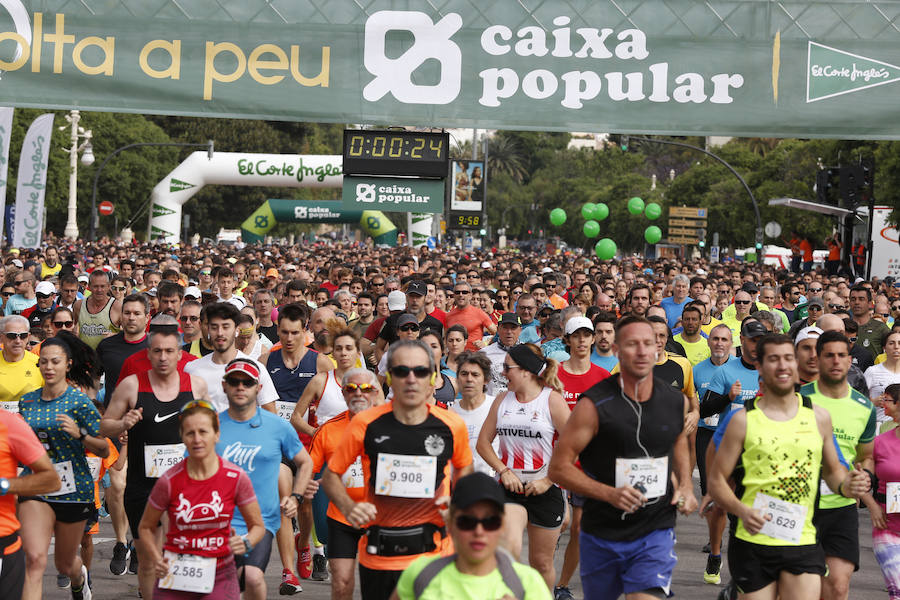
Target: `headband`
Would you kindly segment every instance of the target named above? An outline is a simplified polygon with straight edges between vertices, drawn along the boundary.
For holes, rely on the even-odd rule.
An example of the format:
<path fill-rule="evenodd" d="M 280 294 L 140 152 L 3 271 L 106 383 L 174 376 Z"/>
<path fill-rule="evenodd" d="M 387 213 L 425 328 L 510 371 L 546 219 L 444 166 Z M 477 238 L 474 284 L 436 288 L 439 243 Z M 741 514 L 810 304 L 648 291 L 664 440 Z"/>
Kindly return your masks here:
<path fill-rule="evenodd" d="M 546 361 L 541 357 L 533 353 L 526 345 L 521 344 L 511 348 L 508 352 L 509 355 L 518 366 L 538 376 L 541 375 L 546 367 Z"/>

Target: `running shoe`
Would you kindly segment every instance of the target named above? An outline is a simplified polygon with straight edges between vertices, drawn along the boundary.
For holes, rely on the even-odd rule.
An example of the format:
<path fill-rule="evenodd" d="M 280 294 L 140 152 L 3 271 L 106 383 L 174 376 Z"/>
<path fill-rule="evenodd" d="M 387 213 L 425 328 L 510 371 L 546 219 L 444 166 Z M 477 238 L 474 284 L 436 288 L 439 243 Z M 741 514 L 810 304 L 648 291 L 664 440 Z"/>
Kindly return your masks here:
<path fill-rule="evenodd" d="M 117 542 L 114 547 L 112 557 L 110 561 L 109 568 L 112 574 L 118 576 L 124 575 L 126 571 L 129 559 L 131 556 L 130 548 L 123 543 Z"/>
<path fill-rule="evenodd" d="M 57 575 L 57 584 L 58 588 L 63 589 L 68 589 L 71 584 L 70 578 L 66 575 L 59 573 Z"/>
<path fill-rule="evenodd" d="M 128 548 L 130 556 L 128 571 L 131 574 L 138 574 L 138 557 L 133 542 L 130 542 Z"/>
<path fill-rule="evenodd" d="M 88 584 L 88 574 L 87 569 L 83 564 L 81 571 L 83 580 L 81 585 L 77 588 L 72 584 L 71 593 L 73 600 L 91 600 L 92 594 L 90 587 Z"/>
<path fill-rule="evenodd" d="M 313 567 L 311 575 L 311 579 L 315 581 L 326 581 L 328 578 L 327 560 L 324 555 L 315 554 L 313 557 Z"/>
<path fill-rule="evenodd" d="M 563 586 L 559 587 L 554 587 L 554 600 L 574 600 L 574 597 L 570 590 L 568 586 Z"/>
<path fill-rule="evenodd" d="M 721 583 L 721 556 L 716 556 L 709 554 L 707 561 L 707 565 L 703 577 L 705 583 L 717 585 Z"/>
<path fill-rule="evenodd" d="M 299 533 L 295 534 L 296 564 L 297 573 L 301 579 L 309 579 L 312 573 L 312 558 L 310 549 L 307 540 L 301 540 Z M 301 544 L 306 544 L 302 546 Z"/>
<path fill-rule="evenodd" d="M 288 569 L 283 569 L 282 578 L 279 590 L 279 595 L 293 595 L 303 591 L 300 583 L 296 576 Z"/>

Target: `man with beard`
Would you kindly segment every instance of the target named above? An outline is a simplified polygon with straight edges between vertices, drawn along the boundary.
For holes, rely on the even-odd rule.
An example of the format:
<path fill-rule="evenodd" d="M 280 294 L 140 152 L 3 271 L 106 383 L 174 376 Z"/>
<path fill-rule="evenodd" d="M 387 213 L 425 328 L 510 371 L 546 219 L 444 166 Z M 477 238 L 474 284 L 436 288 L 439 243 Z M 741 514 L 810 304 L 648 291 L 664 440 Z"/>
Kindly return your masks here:
<path fill-rule="evenodd" d="M 162 281 L 157 289 L 158 309 L 158 314 L 166 314 L 177 319 L 180 313 L 182 303 L 184 296 L 184 288 L 179 284 L 169 281 Z"/>
<path fill-rule="evenodd" d="M 823 331 L 818 327 L 806 327 L 799 332 L 794 342 L 799 382 L 802 385 L 815 381 L 819 376 L 819 364 L 816 352 L 816 344 L 819 337 Z"/>
<path fill-rule="evenodd" d="M 79 338 L 95 350 L 101 340 L 116 332 L 121 318 L 121 304 L 110 295 L 110 281 L 106 272 L 98 269 L 92 272 L 89 278 L 89 288 L 92 294 L 84 300 L 77 301 L 73 309 L 75 320 L 77 324 Z"/>
<path fill-rule="evenodd" d="M 613 370 L 618 363 L 618 359 L 612 351 L 612 345 L 614 341 L 614 334 L 615 324 L 617 320 L 616 315 L 610 311 L 598 313 L 594 319 L 594 346 L 591 355 L 591 362 L 596 365 L 610 372 Z"/>
<path fill-rule="evenodd" d="M 646 316 L 647 311 L 651 303 L 651 292 L 649 287 L 645 284 L 635 284 L 629 291 L 626 297 L 626 304 L 628 307 L 628 312 L 632 315 L 642 317 Z"/>
<path fill-rule="evenodd" d="M 724 311 L 721 320 L 731 328 L 733 337 L 733 344 L 740 344 L 741 326 L 747 316 L 752 312 L 754 305 L 751 294 L 747 291 L 740 289 L 734 296 L 733 307 L 734 305 L 734 315 L 732 316 L 728 310 Z"/>
<path fill-rule="evenodd" d="M 810 398 L 815 405 L 826 409 L 830 414 L 837 443 L 844 458 L 850 464 L 860 463 L 871 472 L 874 466 L 872 455 L 877 423 L 875 407 L 867 397 L 852 388 L 846 380 L 851 363 L 849 339 L 838 331 L 822 332 L 816 341 L 816 350 L 818 358 L 818 380 L 804 385 L 800 390 L 801 394 Z M 857 508 L 854 500 L 845 498 L 833 492 L 823 480 L 820 486 L 820 498 L 815 519 L 819 542 L 824 550 L 828 569 L 823 581 L 823 600 L 844 600 L 848 599 L 850 578 L 859 565 L 859 546 Z M 869 506 L 875 502 L 868 493 L 862 500 Z"/>
<path fill-rule="evenodd" d="M 707 359 L 710 355 L 709 345 L 707 341 L 708 335 L 702 329 L 703 309 L 697 306 L 695 301 L 685 307 L 681 315 L 682 331 L 674 336 L 674 341 L 680 343 L 685 350 L 687 359 L 694 366 Z"/>

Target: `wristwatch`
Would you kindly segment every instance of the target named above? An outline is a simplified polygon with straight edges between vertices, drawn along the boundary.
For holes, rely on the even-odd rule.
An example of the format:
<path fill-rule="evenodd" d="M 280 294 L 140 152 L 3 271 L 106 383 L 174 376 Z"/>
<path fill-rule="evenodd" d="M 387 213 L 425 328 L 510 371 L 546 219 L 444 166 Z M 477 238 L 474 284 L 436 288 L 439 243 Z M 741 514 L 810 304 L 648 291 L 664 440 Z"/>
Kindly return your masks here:
<path fill-rule="evenodd" d="M 293 493 L 290 495 L 296 499 L 298 503 L 298 507 L 303 504 L 303 503 L 305 499 L 303 495 L 297 493 Z"/>
<path fill-rule="evenodd" d="M 10 488 L 10 481 L 6 478 L 0 478 L 0 496 L 3 496 L 7 494 Z"/>
<path fill-rule="evenodd" d="M 249 538 L 249 534 L 245 534 L 241 536 L 241 539 L 244 543 L 246 549 L 244 555 L 248 555 L 253 551 L 253 546 Z"/>
<path fill-rule="evenodd" d="M 81 436 L 78 440 L 83 440 L 85 437 L 89 435 L 89 434 L 88 430 L 84 427 L 82 427 L 79 429 Z"/>

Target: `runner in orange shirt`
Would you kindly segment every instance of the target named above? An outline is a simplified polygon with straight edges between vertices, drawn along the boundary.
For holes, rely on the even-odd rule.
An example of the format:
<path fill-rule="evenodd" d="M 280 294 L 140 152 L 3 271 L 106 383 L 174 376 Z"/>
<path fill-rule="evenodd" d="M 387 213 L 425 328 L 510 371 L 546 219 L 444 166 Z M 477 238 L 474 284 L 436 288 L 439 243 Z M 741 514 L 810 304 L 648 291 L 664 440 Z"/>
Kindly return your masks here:
<path fill-rule="evenodd" d="M 94 504 L 98 511 L 101 507 L 100 490 L 100 482 L 109 469 L 122 470 L 125 465 L 125 454 L 120 455 L 112 441 L 106 437 L 109 453 L 104 459 L 88 451 L 85 452 L 94 482 Z M 99 533 L 99 520 L 88 519 L 81 542 L 81 552 L 82 560 L 88 572 L 89 588 L 91 577 L 91 567 L 93 555 L 93 535 Z"/>
<path fill-rule="evenodd" d="M 381 402 L 380 388 L 376 377 L 371 371 L 361 368 L 352 368 L 344 374 L 341 381 L 343 395 L 348 408 L 319 427 L 312 439 L 310 453 L 313 460 L 313 472 L 318 473 L 327 464 L 338 447 L 351 420 L 355 415 Z M 358 541 L 363 531 L 352 526 L 333 503 L 329 502 L 327 510 L 327 554 L 331 568 L 332 582 L 331 600 L 348 600 L 352 598 L 354 589 L 354 569 L 356 562 Z M 340 478 L 354 502 L 364 501 L 366 496 L 363 480 L 361 458 L 357 457 L 353 464 Z M 319 481 L 310 481 L 308 492 L 318 491 Z"/>

